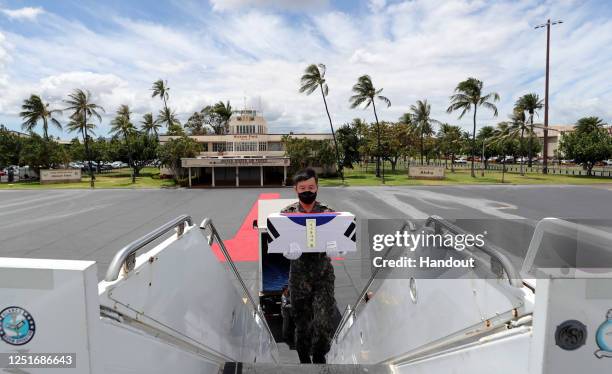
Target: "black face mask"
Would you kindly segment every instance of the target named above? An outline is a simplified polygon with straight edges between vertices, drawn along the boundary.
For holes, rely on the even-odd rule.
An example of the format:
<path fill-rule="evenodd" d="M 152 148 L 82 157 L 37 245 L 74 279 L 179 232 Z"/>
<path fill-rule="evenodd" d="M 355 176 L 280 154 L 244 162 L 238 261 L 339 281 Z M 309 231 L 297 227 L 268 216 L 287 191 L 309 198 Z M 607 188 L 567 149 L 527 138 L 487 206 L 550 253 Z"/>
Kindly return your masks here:
<path fill-rule="evenodd" d="M 301 202 L 308 205 L 313 203 L 315 201 L 317 194 L 316 192 L 307 191 L 303 191 L 305 192 L 298 193 L 298 197 Z"/>

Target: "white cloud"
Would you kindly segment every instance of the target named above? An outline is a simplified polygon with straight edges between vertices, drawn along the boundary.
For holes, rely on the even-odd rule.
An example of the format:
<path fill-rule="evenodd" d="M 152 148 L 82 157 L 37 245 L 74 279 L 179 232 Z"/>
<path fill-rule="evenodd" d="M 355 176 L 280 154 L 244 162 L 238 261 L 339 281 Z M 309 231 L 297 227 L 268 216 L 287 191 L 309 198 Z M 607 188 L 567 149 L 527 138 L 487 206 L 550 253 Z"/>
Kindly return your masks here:
<path fill-rule="evenodd" d="M 562 18 L 566 23 L 555 28 L 552 33 L 550 118 L 552 123 L 571 123 L 586 115 L 600 116 L 610 123 L 612 94 L 609 88 L 609 73 L 612 69 L 612 21 L 587 5 L 573 2 L 552 3 L 466 1 L 409 1 L 379 2 L 375 12 L 364 5 L 357 15 L 323 7 L 316 12 L 298 15 L 260 9 L 273 6 L 271 1 L 230 0 L 222 10 L 245 9 L 232 14 L 189 10 L 199 18 L 173 25 L 101 14 L 113 26 L 97 32 L 79 21 L 50 13 L 38 21 L 40 31 L 23 34 L 9 28 L 0 32 L 0 83 L 11 89 L 0 89 L 0 110 L 15 117 L 12 124 L 17 127 L 20 122 L 15 116 L 23 99 L 31 93 L 41 93 L 47 100 L 59 103 L 74 87 L 88 88 L 108 113 L 103 129 L 120 103 L 129 104 L 137 116 L 150 111 L 157 113 L 162 102 L 151 97 L 150 84 L 158 78 L 167 79 L 170 86 L 170 105 L 184 121 L 194 111 L 219 100 L 231 100 L 233 107 L 241 108 L 245 96 L 249 106 L 262 107 L 273 131 L 329 131 L 320 94 L 306 96 L 298 93 L 299 77 L 309 63 L 325 63 L 328 69 L 326 77 L 330 88 L 328 102 L 334 123 L 339 125 L 356 117 L 373 120 L 372 110 L 351 110 L 348 102 L 353 84 L 360 75 L 367 74 L 392 102 L 392 108 L 379 108 L 379 119 L 395 120 L 418 99 L 427 99 L 432 105 L 432 118 L 471 128 L 470 117 L 459 121 L 456 114 L 445 113 L 450 94 L 460 80 L 473 76 L 485 81 L 485 91 L 497 91 L 502 97 L 499 118 L 494 118 L 487 110 L 479 111 L 478 125 L 492 124 L 505 119 L 516 99 L 524 93 L 534 92 L 543 97 L 545 33 L 532 27 L 548 17 Z"/>
<path fill-rule="evenodd" d="M 227 11 L 246 10 L 250 8 L 264 8 L 280 10 L 301 11 L 312 9 L 320 9 L 328 4 L 328 0 L 311 0 L 307 1 L 293 0 L 210 0 L 213 10 L 218 11 Z"/>
<path fill-rule="evenodd" d="M 11 19 L 22 20 L 27 20 L 32 21 L 36 19 L 40 14 L 44 13 L 43 9 L 39 7 L 23 7 L 25 8 L 13 9 L 2 9 L 1 11 L 7 16 Z"/>

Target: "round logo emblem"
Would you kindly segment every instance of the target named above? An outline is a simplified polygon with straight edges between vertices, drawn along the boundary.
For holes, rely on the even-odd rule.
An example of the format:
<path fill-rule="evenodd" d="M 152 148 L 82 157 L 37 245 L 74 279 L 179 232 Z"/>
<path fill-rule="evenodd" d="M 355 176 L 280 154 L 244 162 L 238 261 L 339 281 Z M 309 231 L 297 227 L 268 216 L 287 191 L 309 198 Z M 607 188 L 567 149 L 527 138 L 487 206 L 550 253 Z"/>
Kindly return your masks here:
<path fill-rule="evenodd" d="M 22 308 L 14 306 L 6 308 L 0 312 L 0 339 L 11 345 L 23 345 L 28 343 L 33 337 L 35 333 L 35 323 L 33 318 L 27 311 Z"/>

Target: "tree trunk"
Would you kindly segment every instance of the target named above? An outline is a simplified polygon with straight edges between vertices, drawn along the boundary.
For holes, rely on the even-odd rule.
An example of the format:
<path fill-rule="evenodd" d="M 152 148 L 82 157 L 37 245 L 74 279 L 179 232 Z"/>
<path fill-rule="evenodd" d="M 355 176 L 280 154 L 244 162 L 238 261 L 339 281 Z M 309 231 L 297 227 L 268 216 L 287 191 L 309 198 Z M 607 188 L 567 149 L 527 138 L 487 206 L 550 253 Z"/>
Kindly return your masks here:
<path fill-rule="evenodd" d="M 454 167 L 454 163 L 455 155 L 453 152 L 451 155 L 451 172 L 453 173 L 455 172 Z"/>
<path fill-rule="evenodd" d="M 421 165 L 422 166 L 423 166 L 424 152 L 424 135 L 423 126 L 421 123 L 421 128 L 420 147 Z"/>
<path fill-rule="evenodd" d="M 528 167 L 531 168 L 532 166 L 532 151 L 533 131 L 533 114 L 534 113 L 530 112 L 530 131 L 528 157 Z"/>
<path fill-rule="evenodd" d="M 524 162 L 524 149 L 523 145 L 524 141 L 524 128 L 521 128 L 521 134 L 520 145 L 519 145 L 521 149 L 521 157 L 522 159 L 520 163 L 520 175 L 523 176 L 524 176 L 524 172 L 523 168 Z"/>
<path fill-rule="evenodd" d="M 343 170 L 342 166 L 340 162 L 339 150 L 333 126 L 331 117 L 328 108 L 326 101 L 325 95 L 323 91 L 322 84 L 320 84 L 320 87 L 322 95 L 324 102 L 325 108 L 329 121 L 332 134 L 335 147 L 337 165 L 338 169 L 338 173 L 340 174 L 343 184 L 344 183 L 344 179 Z"/>
<path fill-rule="evenodd" d="M 91 188 L 95 188 L 95 178 L 92 165 L 91 158 L 89 150 L 88 141 L 87 127 L 87 123 L 86 110 L 83 110 L 84 130 L 84 142 L 86 158 L 88 159 L 89 170 L 90 174 L 90 186 Z"/>
<path fill-rule="evenodd" d="M 381 177 L 380 168 L 381 155 L 380 132 L 380 128 L 378 119 L 375 106 L 374 98 L 372 98 L 372 102 L 377 128 L 377 151 L 376 172 L 376 177 L 379 178 Z M 383 178 L 383 182 L 384 184 L 384 180 Z"/>
<path fill-rule="evenodd" d="M 471 155 L 472 153 L 471 170 L 471 177 L 475 178 L 475 164 L 474 166 L 475 160 L 475 143 L 476 122 L 477 108 L 477 104 L 474 105 L 473 126 L 472 146 Z"/>

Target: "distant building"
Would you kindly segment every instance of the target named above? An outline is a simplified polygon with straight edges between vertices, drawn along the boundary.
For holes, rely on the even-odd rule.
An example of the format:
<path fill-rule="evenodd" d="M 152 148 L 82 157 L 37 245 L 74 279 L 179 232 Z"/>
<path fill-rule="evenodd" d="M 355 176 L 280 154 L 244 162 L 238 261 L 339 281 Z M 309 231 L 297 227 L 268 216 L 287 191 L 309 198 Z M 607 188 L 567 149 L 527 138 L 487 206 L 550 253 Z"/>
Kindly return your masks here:
<path fill-rule="evenodd" d="M 325 133 L 292 133 L 288 134 L 274 133 L 268 133 L 268 126 L 261 112 L 253 110 L 240 110 L 234 112 L 229 122 L 228 133 L 221 135 L 212 134 L 189 136 L 202 145 L 202 150 L 196 158 L 182 158 L 182 167 L 188 169 L 190 186 L 194 185 L 207 186 L 246 186 L 285 185 L 287 178 L 287 169 L 290 165 L 290 160 L 285 155 L 285 151 L 281 138 L 286 135 L 296 138 L 306 138 L 316 140 L 332 140 L 332 135 Z M 177 136 L 160 135 L 160 143 L 164 143 Z"/>
<path fill-rule="evenodd" d="M 550 159 L 554 158 L 557 151 L 559 147 L 559 142 L 562 134 L 574 131 L 574 125 L 548 125 L 548 150 L 548 158 Z M 542 124 L 534 124 L 534 132 L 540 141 L 542 148 L 540 155 L 541 157 L 543 154 L 543 148 L 544 138 Z"/>

